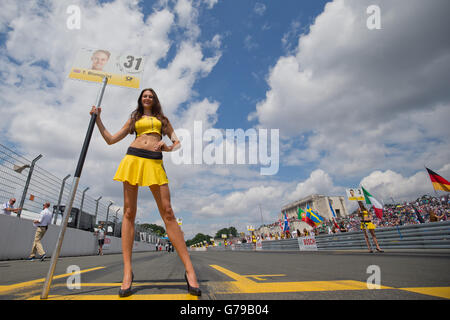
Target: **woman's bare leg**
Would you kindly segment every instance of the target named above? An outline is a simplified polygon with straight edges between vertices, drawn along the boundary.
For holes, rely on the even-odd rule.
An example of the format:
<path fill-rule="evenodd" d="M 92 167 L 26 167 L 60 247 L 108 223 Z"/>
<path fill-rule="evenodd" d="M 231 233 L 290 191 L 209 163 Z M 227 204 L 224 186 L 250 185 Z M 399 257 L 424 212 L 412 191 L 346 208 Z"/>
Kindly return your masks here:
<path fill-rule="evenodd" d="M 377 241 L 377 239 L 375 235 L 375 231 L 372 229 L 370 229 L 370 232 L 372 236 L 372 238 L 375 244 L 377 249 L 380 250 L 381 250 Z"/>
<path fill-rule="evenodd" d="M 165 224 L 166 230 L 169 238 L 184 265 L 189 283 L 193 287 L 199 287 L 196 276 L 185 242 L 184 237 L 173 212 L 170 200 L 170 193 L 168 185 L 153 185 L 149 187 L 152 192 L 158 207 L 161 216 Z"/>
<path fill-rule="evenodd" d="M 367 231 L 365 228 L 363 230 L 365 239 L 366 241 L 367 246 L 369 251 L 372 251 L 368 236 Z"/>
<path fill-rule="evenodd" d="M 132 266 L 131 262 L 135 231 L 135 219 L 137 207 L 138 186 L 131 185 L 127 182 L 123 182 L 124 190 L 124 212 L 122 224 L 122 248 L 124 268 L 123 273 L 123 279 L 121 289 L 126 289 L 130 287 L 132 279 Z"/>

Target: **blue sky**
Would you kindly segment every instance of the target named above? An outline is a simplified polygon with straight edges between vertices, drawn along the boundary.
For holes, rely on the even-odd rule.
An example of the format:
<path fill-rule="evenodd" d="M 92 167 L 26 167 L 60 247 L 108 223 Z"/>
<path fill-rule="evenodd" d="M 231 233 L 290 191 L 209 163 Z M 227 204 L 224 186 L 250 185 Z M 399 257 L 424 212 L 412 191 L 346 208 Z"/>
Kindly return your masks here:
<path fill-rule="evenodd" d="M 363 184 L 372 194 L 382 200 L 410 200 L 425 193 L 432 193 L 424 165 L 450 178 L 449 118 L 450 45 L 444 30 L 450 29 L 450 23 L 445 15 L 450 6 L 447 0 L 411 1 L 366 0 L 300 1 L 162 0 L 154 1 L 119 0 L 102 2 L 91 0 L 65 1 L 6 1 L 2 2 L 0 17 L 0 108 L 4 119 L 0 127 L 0 142 L 31 158 L 40 153 L 45 155 L 42 167 L 61 178 L 74 171 L 88 122 L 88 112 L 96 97 L 98 86 L 68 79 L 68 74 L 77 50 L 81 47 L 108 48 L 112 51 L 134 51 L 147 55 L 142 87 L 155 87 L 165 112 L 178 129 L 193 130 L 194 121 L 200 121 L 205 129 L 279 129 L 280 167 L 276 175 L 264 176 L 260 174 L 260 165 L 188 165 L 176 165 L 168 153 L 165 157 L 175 214 L 182 218 L 186 239 L 199 232 L 211 234 L 231 224 L 243 232 L 248 224 L 259 225 L 261 204 L 264 222 L 275 222 L 283 205 L 315 193 L 330 195 L 345 195 L 345 189 Z M 114 146 L 107 146 L 96 129 L 93 135 L 81 181 L 93 193 L 115 201 L 119 208 L 123 202 L 121 185 L 112 179 L 118 164 L 133 137 L 128 137 Z M 128 118 L 139 92 L 135 90 L 109 86 L 104 97 L 102 118 L 109 132 L 116 132 Z M 150 193 L 141 190 L 137 219 L 141 222 L 163 224 Z M 68 5 L 77 5 L 81 11 L 81 29 L 69 30 L 66 26 Z M 377 5 L 380 9 L 381 29 L 372 30 L 367 27 L 369 5 Z"/>

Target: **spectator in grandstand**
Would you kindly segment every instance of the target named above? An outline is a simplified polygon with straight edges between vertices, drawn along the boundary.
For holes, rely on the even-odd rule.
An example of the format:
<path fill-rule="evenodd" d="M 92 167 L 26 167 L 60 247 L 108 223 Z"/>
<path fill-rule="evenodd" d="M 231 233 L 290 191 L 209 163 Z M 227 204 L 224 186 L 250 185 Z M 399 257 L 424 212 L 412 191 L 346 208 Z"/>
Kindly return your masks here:
<path fill-rule="evenodd" d="M 358 211 L 358 215 L 360 216 L 361 220 L 361 230 L 363 230 L 366 243 L 370 253 L 374 252 L 373 251 L 370 244 L 367 232 L 368 229 L 371 234 L 373 240 L 376 246 L 376 250 L 379 252 L 385 252 L 379 247 L 375 234 L 375 226 L 372 222 L 369 216 L 369 213 L 364 206 L 362 202 L 363 201 L 358 201 L 359 206 Z"/>
<path fill-rule="evenodd" d="M 14 208 L 14 204 L 15 204 L 16 200 L 15 198 L 11 198 L 9 201 L 4 203 L 3 206 L 3 213 L 6 215 L 11 215 L 11 212 L 13 212 L 17 214 L 18 212 L 21 208 Z"/>
<path fill-rule="evenodd" d="M 331 233 L 334 233 L 332 234 L 337 233 L 337 230 L 335 226 L 333 225 L 331 229 Z"/>
<path fill-rule="evenodd" d="M 305 227 L 303 230 L 303 236 L 305 236 L 305 237 L 309 235 L 309 233 L 307 229 Z"/>
<path fill-rule="evenodd" d="M 340 232 L 348 232 L 348 229 L 345 227 L 344 222 L 342 222 L 339 224 L 339 228 Z"/>
<path fill-rule="evenodd" d="M 437 222 L 444 218 L 444 215 L 439 215 L 436 213 L 436 209 L 432 208 L 429 209 L 430 218 L 430 222 Z"/>
<path fill-rule="evenodd" d="M 180 146 L 180 142 L 169 120 L 164 114 L 157 95 L 153 89 L 149 88 L 142 90 L 137 100 L 137 106 L 121 129 L 115 135 L 108 132 L 101 120 L 101 108 L 92 105 L 90 115 L 96 114 L 96 124 L 103 138 L 108 145 L 114 144 L 124 139 L 129 133 L 136 136 L 127 151 L 119 166 L 113 179 L 123 183 L 124 205 L 124 211 L 122 228 L 123 278 L 119 294 L 121 298 L 132 294 L 131 288 L 133 280 L 132 261 L 132 254 L 138 198 L 138 190 L 140 186 L 148 187 L 151 191 L 165 225 L 169 239 L 175 248 L 185 269 L 184 277 L 186 281 L 188 293 L 199 297 L 201 293 L 194 268 L 187 249 L 183 235 L 172 208 L 167 175 L 163 163 L 163 152 L 169 152 L 177 150 Z M 172 143 L 169 147 L 162 139 L 165 134 L 170 139 Z"/>

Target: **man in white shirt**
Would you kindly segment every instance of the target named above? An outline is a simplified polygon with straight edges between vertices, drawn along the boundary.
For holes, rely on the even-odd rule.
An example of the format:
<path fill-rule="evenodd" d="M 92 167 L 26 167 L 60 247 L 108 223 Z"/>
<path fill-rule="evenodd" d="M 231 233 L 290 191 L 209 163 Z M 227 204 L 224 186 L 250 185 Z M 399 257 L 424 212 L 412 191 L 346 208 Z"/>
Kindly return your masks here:
<path fill-rule="evenodd" d="M 51 224 L 52 212 L 48 209 L 51 203 L 47 202 L 43 205 L 43 209 L 41 212 L 38 220 L 33 220 L 34 226 L 37 227 L 33 244 L 30 256 L 29 256 L 28 260 L 33 261 L 35 260 L 36 251 L 41 256 L 40 260 L 42 261 L 46 258 L 46 254 L 42 247 L 41 240 L 45 234 L 48 228 L 48 225 Z"/>
<path fill-rule="evenodd" d="M 98 229 L 94 234 L 98 236 L 98 242 L 99 246 L 98 255 L 103 255 L 103 248 L 102 250 L 105 240 L 105 230 L 103 226 L 103 224 L 100 224 Z"/>
<path fill-rule="evenodd" d="M 14 208 L 14 204 L 15 204 L 16 200 L 15 198 L 11 198 L 9 201 L 3 204 L 3 213 L 6 215 L 11 215 L 11 212 L 17 213 L 18 212 L 20 208 Z"/>

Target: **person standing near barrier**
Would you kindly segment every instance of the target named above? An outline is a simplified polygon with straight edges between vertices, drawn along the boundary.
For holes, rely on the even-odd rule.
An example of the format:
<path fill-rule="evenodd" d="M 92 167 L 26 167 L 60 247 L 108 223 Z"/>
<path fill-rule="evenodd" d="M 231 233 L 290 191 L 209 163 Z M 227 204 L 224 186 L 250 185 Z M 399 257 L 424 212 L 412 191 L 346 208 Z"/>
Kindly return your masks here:
<path fill-rule="evenodd" d="M 368 229 L 371 234 L 372 238 L 376 246 L 376 250 L 379 252 L 385 252 L 379 247 L 375 233 L 375 226 L 372 222 L 369 216 L 369 212 L 366 209 L 361 201 L 358 201 L 359 206 L 358 211 L 358 215 L 360 216 L 361 220 L 361 230 L 363 230 L 366 243 L 370 253 L 374 252 L 373 251 L 370 244 L 367 232 Z"/>
<path fill-rule="evenodd" d="M 96 124 L 102 136 L 108 145 L 114 144 L 122 140 L 129 134 L 136 134 L 136 138 L 131 144 L 125 156 L 122 160 L 114 176 L 114 180 L 123 182 L 124 200 L 124 213 L 122 227 L 122 244 L 124 271 L 122 285 L 118 296 L 123 297 L 132 295 L 131 288 L 133 276 L 131 261 L 134 237 L 134 224 L 137 208 L 138 186 L 146 186 L 150 188 L 166 228 L 169 237 L 185 267 L 185 279 L 187 283 L 188 292 L 193 295 L 200 296 L 201 292 L 191 260 L 181 231 L 171 206 L 170 195 L 167 176 L 162 162 L 162 151 L 167 152 L 174 151 L 180 147 L 180 143 L 168 119 L 163 114 L 159 100 L 154 90 L 149 88 L 142 90 L 137 102 L 138 106 L 122 128 L 114 135 L 110 134 L 105 128 L 100 118 L 101 108 L 92 107 L 90 114 L 97 113 Z M 173 143 L 168 147 L 162 140 L 162 135 L 167 135 Z"/>
<path fill-rule="evenodd" d="M 42 246 L 41 241 L 45 234 L 48 228 L 48 225 L 51 224 L 52 212 L 48 209 L 51 203 L 47 202 L 43 205 L 43 209 L 40 214 L 39 219 L 33 221 L 35 227 L 37 227 L 31 253 L 28 259 L 30 261 L 35 261 L 36 251 L 40 255 L 40 259 L 42 262 L 46 258 L 46 254 Z"/>
<path fill-rule="evenodd" d="M 103 228 L 103 224 L 100 224 L 97 231 L 95 233 L 98 237 L 98 243 L 99 247 L 97 255 L 103 255 L 103 247 L 105 240 L 105 229 Z"/>
<path fill-rule="evenodd" d="M 6 215 L 11 215 L 11 212 L 13 212 L 17 214 L 18 212 L 21 208 L 14 208 L 14 204 L 15 204 L 16 200 L 15 198 L 11 198 L 9 201 L 3 204 L 3 213 Z"/>

